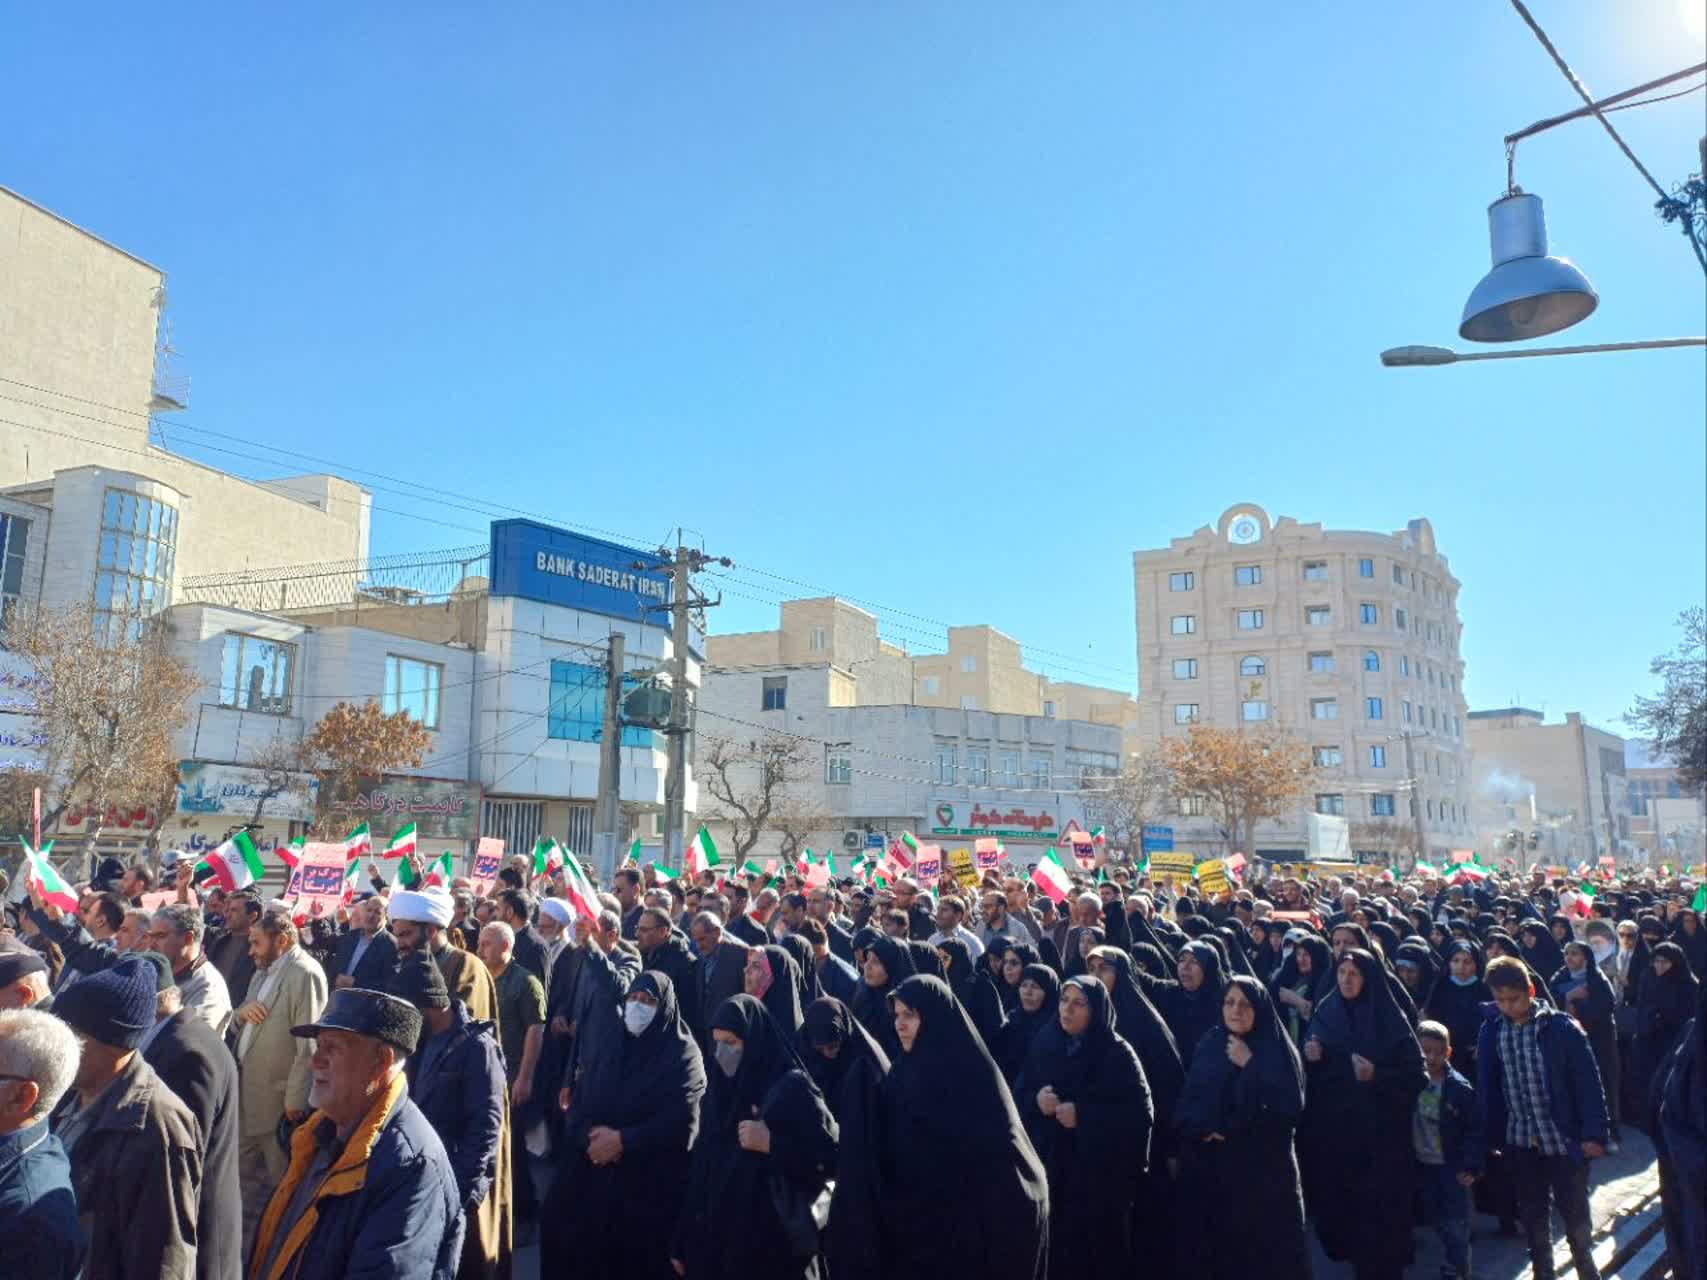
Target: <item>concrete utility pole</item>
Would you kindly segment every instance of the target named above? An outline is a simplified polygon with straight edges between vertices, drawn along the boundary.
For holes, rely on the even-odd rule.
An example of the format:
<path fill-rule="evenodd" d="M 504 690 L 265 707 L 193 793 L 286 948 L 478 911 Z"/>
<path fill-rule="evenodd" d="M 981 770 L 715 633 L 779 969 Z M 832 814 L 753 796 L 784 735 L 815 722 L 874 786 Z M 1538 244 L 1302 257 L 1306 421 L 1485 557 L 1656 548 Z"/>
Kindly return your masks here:
<path fill-rule="evenodd" d="M 620 632 L 612 632 L 608 640 L 606 672 L 607 686 L 600 746 L 600 762 L 595 810 L 595 864 L 602 881 L 608 884 L 615 870 L 620 810 L 620 780 L 622 737 L 623 686 L 625 671 L 625 638 Z"/>
<path fill-rule="evenodd" d="M 1410 788 L 1410 798 L 1415 839 L 1419 858 L 1427 861 L 1428 851 L 1424 823 L 1423 799 L 1416 769 L 1412 736 L 1407 730 L 1402 735 L 1404 745 L 1406 765 Z"/>
<path fill-rule="evenodd" d="M 667 606 L 672 612 L 672 652 L 669 667 L 672 685 L 669 725 L 665 730 L 668 740 L 668 764 L 665 789 L 665 861 L 670 868 L 683 866 L 683 837 L 687 744 L 691 731 L 687 693 L 687 673 L 692 609 L 712 607 L 722 602 L 698 595 L 692 585 L 692 575 L 711 564 L 733 569 L 735 563 L 727 557 L 714 557 L 682 544 L 680 529 L 674 553 L 664 548 L 659 551 L 660 567 L 669 567 L 672 575 L 671 600 Z"/>

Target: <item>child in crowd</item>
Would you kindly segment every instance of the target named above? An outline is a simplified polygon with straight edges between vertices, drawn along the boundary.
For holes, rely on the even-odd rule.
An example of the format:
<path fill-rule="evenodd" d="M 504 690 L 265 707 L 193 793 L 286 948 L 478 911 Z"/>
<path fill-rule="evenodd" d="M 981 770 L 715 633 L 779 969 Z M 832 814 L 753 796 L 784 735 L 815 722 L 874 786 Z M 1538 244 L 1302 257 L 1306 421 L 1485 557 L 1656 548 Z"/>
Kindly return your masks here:
<path fill-rule="evenodd" d="M 1439 1022 L 1423 1021 L 1417 1032 L 1430 1082 L 1418 1096 L 1413 1122 L 1413 1142 L 1425 1219 L 1437 1232 L 1444 1254 L 1441 1277 L 1466 1280 L 1470 1277 L 1471 1191 L 1475 1176 L 1470 1170 L 1471 1161 L 1481 1142 L 1473 1087 L 1465 1077 L 1450 1066 L 1451 1044 L 1449 1028 Z"/>

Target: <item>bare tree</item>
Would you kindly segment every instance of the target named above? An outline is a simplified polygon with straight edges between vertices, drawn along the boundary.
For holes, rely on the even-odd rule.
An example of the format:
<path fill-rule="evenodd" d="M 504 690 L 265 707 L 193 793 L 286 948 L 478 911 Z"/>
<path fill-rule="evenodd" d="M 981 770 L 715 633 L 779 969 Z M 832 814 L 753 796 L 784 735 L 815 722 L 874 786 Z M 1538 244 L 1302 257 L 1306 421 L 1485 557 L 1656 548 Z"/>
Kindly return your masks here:
<path fill-rule="evenodd" d="M 1102 826 L 1110 849 L 1122 848 L 1134 853 L 1141 848 L 1143 827 L 1164 815 L 1173 793 L 1173 778 L 1166 760 L 1158 749 L 1150 748 L 1129 756 L 1119 773 L 1099 781 L 1087 797 L 1087 814 L 1092 826 Z"/>
<path fill-rule="evenodd" d="M 269 803 L 280 796 L 289 795 L 307 802 L 308 794 L 307 780 L 310 763 L 305 743 L 292 742 L 280 736 L 252 751 L 250 767 L 261 775 L 261 784 L 254 796 L 254 807 L 250 819 L 252 825 L 260 822 Z"/>
<path fill-rule="evenodd" d="M 826 809 L 811 803 L 800 797 L 787 797 L 773 810 L 770 826 L 779 833 L 779 853 L 785 865 L 792 865 L 802 849 L 808 847 L 813 835 L 831 826 L 835 817 Z"/>
<path fill-rule="evenodd" d="M 775 825 L 779 809 L 788 808 L 790 787 L 803 783 L 817 763 L 817 758 L 802 739 L 769 731 L 761 736 L 743 740 L 726 737 L 708 737 L 699 778 L 715 803 L 706 816 L 728 823 L 734 860 L 737 864 L 747 856 L 765 831 Z"/>
<path fill-rule="evenodd" d="M 44 808 L 43 829 L 53 829 L 73 803 L 92 813 L 86 848 L 95 849 L 109 809 L 116 804 L 145 803 L 159 799 L 159 780 L 176 765 L 175 734 L 187 718 L 189 703 L 199 683 L 194 670 L 170 654 L 165 625 L 148 619 L 98 620 L 91 605 L 37 610 L 19 625 L 12 645 L 32 664 L 38 680 L 35 697 L 38 730 L 43 736 L 42 773 L 52 780 L 51 796 Z"/>
<path fill-rule="evenodd" d="M 1413 825 L 1386 818 L 1349 823 L 1349 839 L 1353 850 L 1385 854 L 1390 867 L 1401 853 L 1420 857 L 1421 853 L 1417 850 Z"/>

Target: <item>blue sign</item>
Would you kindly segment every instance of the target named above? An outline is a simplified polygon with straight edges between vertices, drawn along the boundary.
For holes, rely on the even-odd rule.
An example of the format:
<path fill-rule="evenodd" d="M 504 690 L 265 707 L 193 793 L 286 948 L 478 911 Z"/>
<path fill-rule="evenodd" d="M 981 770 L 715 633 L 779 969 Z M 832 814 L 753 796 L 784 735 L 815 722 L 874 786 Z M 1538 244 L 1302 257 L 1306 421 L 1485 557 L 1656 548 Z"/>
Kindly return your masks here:
<path fill-rule="evenodd" d="M 1174 829 L 1170 826 L 1145 825 L 1142 830 L 1142 851 L 1147 853 L 1152 852 L 1170 852 L 1174 850 Z"/>
<path fill-rule="evenodd" d="M 635 566 L 657 564 L 657 556 L 523 519 L 494 521 L 491 528 L 491 596 L 515 596 L 622 619 L 668 628 L 671 581 L 669 571 Z"/>
<path fill-rule="evenodd" d="M 877 832 L 867 832 L 865 836 L 865 847 L 869 849 L 882 850 L 886 848 L 886 839 L 883 833 Z"/>

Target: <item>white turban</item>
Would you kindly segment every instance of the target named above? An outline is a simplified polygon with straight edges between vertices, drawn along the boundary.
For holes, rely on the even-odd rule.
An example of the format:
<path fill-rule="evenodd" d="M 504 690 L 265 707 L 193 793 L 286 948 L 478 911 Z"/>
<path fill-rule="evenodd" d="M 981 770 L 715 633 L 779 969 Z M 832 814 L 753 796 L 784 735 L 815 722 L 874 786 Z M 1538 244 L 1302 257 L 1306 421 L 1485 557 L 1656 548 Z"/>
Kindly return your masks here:
<path fill-rule="evenodd" d="M 454 916 L 454 903 L 448 891 L 438 886 L 418 891 L 398 890 L 391 894 L 388 911 L 391 919 L 448 927 Z"/>
<path fill-rule="evenodd" d="M 550 897 L 543 899 L 538 906 L 541 916 L 549 916 L 561 926 L 568 927 L 572 922 L 572 913 L 566 901 L 560 898 Z"/>

